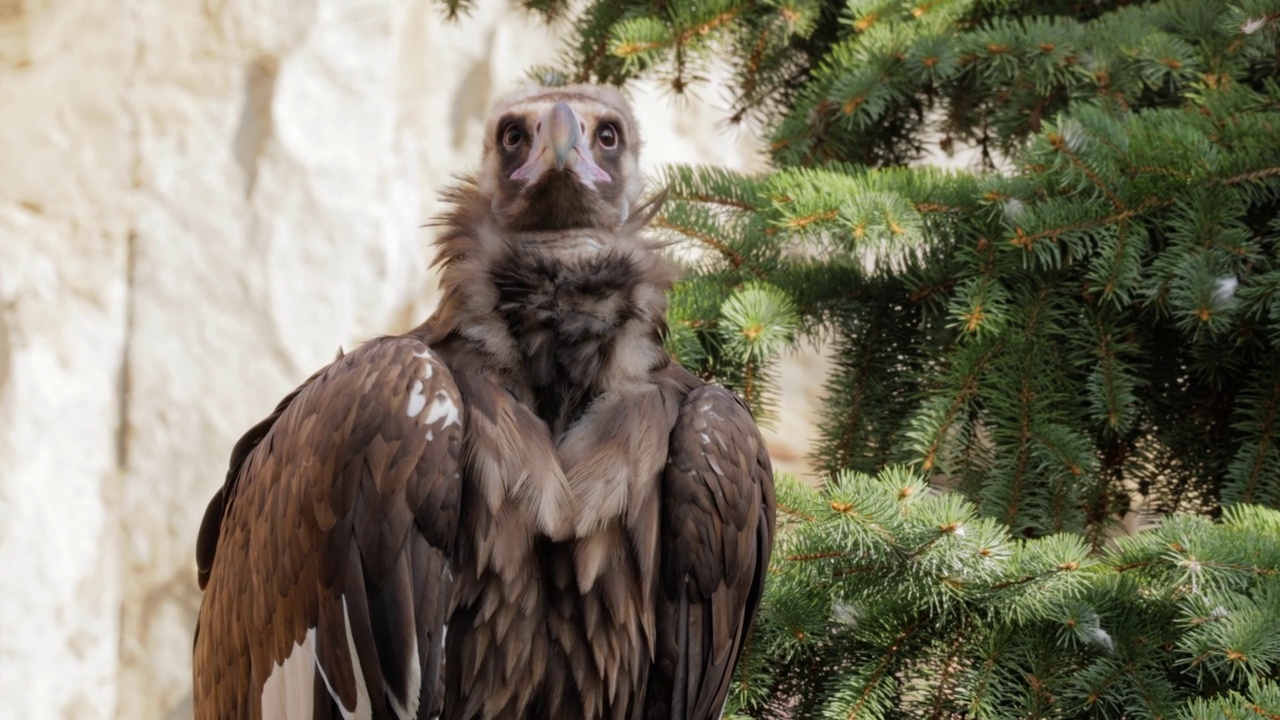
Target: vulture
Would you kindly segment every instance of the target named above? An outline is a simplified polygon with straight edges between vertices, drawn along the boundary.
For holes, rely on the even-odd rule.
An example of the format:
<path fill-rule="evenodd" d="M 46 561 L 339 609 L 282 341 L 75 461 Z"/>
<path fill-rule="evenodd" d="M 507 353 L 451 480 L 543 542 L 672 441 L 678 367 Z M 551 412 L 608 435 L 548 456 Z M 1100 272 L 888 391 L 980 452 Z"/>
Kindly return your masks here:
<path fill-rule="evenodd" d="M 637 162 L 640 140 L 632 110 L 616 89 L 585 85 L 520 91 L 504 97 L 488 120 L 479 170 L 449 190 L 436 241 L 441 290 L 439 307 L 422 325 L 402 335 L 372 339 L 313 374 L 235 444 L 225 480 L 208 505 L 195 544 L 202 596 L 194 640 L 193 687 L 196 719 L 707 720 L 720 716 L 762 593 L 775 526 L 774 490 L 769 457 L 749 410 L 736 395 L 681 368 L 664 350 L 666 293 L 677 275 L 661 244 L 644 231 L 663 199 L 646 193 Z"/>

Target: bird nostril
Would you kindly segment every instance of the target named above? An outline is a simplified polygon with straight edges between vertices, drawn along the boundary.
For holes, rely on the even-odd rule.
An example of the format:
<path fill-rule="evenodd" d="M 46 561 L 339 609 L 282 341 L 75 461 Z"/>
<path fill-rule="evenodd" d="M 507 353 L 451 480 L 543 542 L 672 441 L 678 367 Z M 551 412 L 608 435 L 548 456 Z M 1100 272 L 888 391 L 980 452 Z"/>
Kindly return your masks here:
<path fill-rule="evenodd" d="M 535 132 L 540 132 L 541 130 L 541 121 L 538 121 L 535 126 Z"/>

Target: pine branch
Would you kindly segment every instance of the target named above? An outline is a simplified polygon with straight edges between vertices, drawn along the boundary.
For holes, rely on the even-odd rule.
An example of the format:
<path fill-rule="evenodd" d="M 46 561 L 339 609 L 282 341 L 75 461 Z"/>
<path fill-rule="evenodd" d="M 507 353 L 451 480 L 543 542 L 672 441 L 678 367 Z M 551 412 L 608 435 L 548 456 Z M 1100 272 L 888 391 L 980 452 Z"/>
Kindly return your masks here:
<path fill-rule="evenodd" d="M 1068 159 L 1070 163 L 1087 176 L 1090 182 L 1104 194 L 1116 209 L 1122 212 L 1125 210 L 1125 206 L 1110 188 L 1106 186 L 1094 171 L 1082 162 L 1078 156 L 1070 150 L 1064 137 L 1054 132 L 1046 133 L 1046 138 L 1051 147 Z"/>
<path fill-rule="evenodd" d="M 1120 541 L 1115 550 L 1097 554 L 1076 536 L 1062 535 L 1019 541 L 1010 538 L 1008 527 L 975 518 L 975 507 L 948 495 L 927 495 L 921 481 L 892 468 L 875 478 L 846 473 L 822 491 L 789 485 L 787 492 L 808 494 L 803 503 L 826 510 L 793 527 L 783 542 L 794 549 L 774 571 L 779 594 L 771 602 L 796 603 L 820 614 L 770 626 L 758 643 L 799 642 L 813 655 L 803 681 L 832 690 L 805 716 L 884 717 L 889 696 L 938 718 L 952 700 L 968 707 L 971 715 L 991 714 L 991 706 L 1022 707 L 1018 715 L 1074 716 L 1143 707 L 1151 716 L 1167 716 L 1195 688 L 1180 667 L 1229 662 L 1231 652 L 1246 658 L 1264 651 L 1225 636 L 1205 636 L 1210 645 L 1202 647 L 1195 639 L 1232 621 L 1238 608 L 1259 608 L 1239 622 L 1265 617 L 1273 597 L 1280 610 L 1280 538 L 1280 512 L 1245 505 L 1224 515 L 1221 524 L 1190 517 Z M 960 678 L 969 666 L 957 659 L 977 641 L 983 648 L 971 675 Z M 917 639 L 924 628 L 941 629 L 950 636 L 939 654 L 937 639 Z M 1245 677 L 1223 678 L 1227 688 L 1242 688 Z M 1198 588 L 1188 592 L 1187 569 L 1196 574 Z M 1001 693 L 1023 693 L 1017 704 Z"/>
<path fill-rule="evenodd" d="M 1222 181 L 1222 185 L 1231 186 L 1246 183 L 1250 183 L 1270 177 L 1280 176 L 1280 166 L 1261 168 L 1227 178 Z"/>
<path fill-rule="evenodd" d="M 942 663 L 941 673 L 933 693 L 929 717 L 942 719 L 949 716 L 944 710 L 944 703 L 955 695 L 958 682 L 959 661 L 966 639 L 968 627 L 967 623 L 962 623 L 957 629 Z"/>
<path fill-rule="evenodd" d="M 678 225 L 664 216 L 657 216 L 650 223 L 652 227 L 670 230 L 692 238 L 718 252 L 727 259 L 735 269 L 743 267 L 746 263 L 745 259 L 728 245 L 707 233 L 703 232 L 691 227 Z M 766 278 L 765 273 L 757 268 L 746 268 L 760 279 Z"/>
<path fill-rule="evenodd" d="M 1264 461 L 1272 451 L 1274 433 L 1277 414 L 1280 410 L 1280 382 L 1276 382 L 1272 387 L 1271 393 L 1266 403 L 1263 416 L 1258 425 L 1258 436 L 1255 441 L 1256 445 L 1245 489 L 1241 497 L 1241 501 L 1247 503 L 1255 501 L 1255 497 L 1264 472 Z"/>
<path fill-rule="evenodd" d="M 865 686 L 864 690 L 857 697 L 853 706 L 844 716 L 846 720 L 853 720 L 860 718 L 871 693 L 876 690 L 879 683 L 894 666 L 894 661 L 903 648 L 903 644 L 914 634 L 919 626 L 922 616 L 917 616 L 900 632 L 888 646 L 877 662 L 872 676 Z"/>
<path fill-rule="evenodd" d="M 1143 200 L 1137 206 L 1112 214 L 1048 229 L 1029 234 L 1019 228 L 1015 228 L 1014 237 L 1009 241 L 1014 246 L 1029 249 L 1038 241 L 1047 238 L 1055 239 L 1067 233 L 1087 230 L 1119 223 L 1152 211 L 1166 208 L 1174 204 L 1174 199 L 1160 199 L 1152 197 Z"/>

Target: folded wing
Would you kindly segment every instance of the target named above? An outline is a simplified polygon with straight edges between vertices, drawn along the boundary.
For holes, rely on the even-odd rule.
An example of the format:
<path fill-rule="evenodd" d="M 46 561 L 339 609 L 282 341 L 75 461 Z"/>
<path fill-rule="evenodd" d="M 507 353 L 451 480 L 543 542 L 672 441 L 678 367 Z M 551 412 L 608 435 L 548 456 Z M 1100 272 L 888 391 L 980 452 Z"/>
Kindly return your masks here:
<path fill-rule="evenodd" d="M 304 383 L 235 446 L 225 485 L 209 503 L 196 546 L 203 598 L 194 648 L 195 718 L 426 718 L 440 709 L 442 649 L 451 582 L 447 561 L 457 529 L 460 496 L 459 457 L 463 408 L 449 370 L 424 343 L 407 337 L 377 339 L 342 357 Z"/>
<path fill-rule="evenodd" d="M 719 717 L 730 688 L 733 671 L 759 604 L 770 555 L 775 515 L 771 467 L 764 442 L 747 408 L 730 391 L 709 384 L 695 389 L 686 397 L 671 436 L 669 462 L 662 478 L 661 579 L 657 609 L 658 639 L 648 692 L 647 719 L 708 720 Z"/>

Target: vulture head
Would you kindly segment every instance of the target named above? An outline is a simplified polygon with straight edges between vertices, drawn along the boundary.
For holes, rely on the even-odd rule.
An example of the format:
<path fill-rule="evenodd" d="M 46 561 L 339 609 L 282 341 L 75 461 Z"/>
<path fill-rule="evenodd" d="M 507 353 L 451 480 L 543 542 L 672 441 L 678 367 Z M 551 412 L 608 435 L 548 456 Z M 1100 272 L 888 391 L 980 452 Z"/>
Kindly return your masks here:
<path fill-rule="evenodd" d="M 521 231 L 553 231 L 580 228 L 616 229 L 624 223 L 639 200 L 643 182 L 638 167 L 639 137 L 630 106 L 618 91 L 607 87 L 578 85 L 552 89 L 534 88 L 513 93 L 500 100 L 487 122 L 480 190 L 492 200 L 492 210 L 506 229 Z"/>

